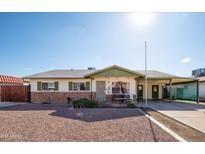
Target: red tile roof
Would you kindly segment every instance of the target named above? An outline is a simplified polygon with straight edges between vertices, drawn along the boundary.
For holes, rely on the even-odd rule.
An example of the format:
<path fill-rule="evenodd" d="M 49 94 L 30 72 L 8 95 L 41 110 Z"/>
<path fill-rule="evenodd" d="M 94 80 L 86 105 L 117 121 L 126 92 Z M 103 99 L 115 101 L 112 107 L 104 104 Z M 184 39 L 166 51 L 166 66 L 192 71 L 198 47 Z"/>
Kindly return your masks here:
<path fill-rule="evenodd" d="M 13 84 L 23 84 L 23 79 L 21 78 L 14 77 L 10 76 L 0 75 L 0 83 L 4 83 Z"/>

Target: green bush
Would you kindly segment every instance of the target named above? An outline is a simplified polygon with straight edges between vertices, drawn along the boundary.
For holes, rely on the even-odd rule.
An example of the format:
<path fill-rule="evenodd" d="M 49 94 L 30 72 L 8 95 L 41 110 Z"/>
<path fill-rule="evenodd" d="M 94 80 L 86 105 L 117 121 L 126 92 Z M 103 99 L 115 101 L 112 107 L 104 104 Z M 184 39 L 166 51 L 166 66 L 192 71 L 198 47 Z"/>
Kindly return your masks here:
<path fill-rule="evenodd" d="M 130 102 L 127 103 L 127 108 L 136 108 L 136 105 L 134 103 Z"/>
<path fill-rule="evenodd" d="M 90 100 L 85 98 L 81 98 L 81 99 L 73 101 L 73 107 L 76 108 L 94 108 L 98 107 L 98 102 L 95 100 Z"/>

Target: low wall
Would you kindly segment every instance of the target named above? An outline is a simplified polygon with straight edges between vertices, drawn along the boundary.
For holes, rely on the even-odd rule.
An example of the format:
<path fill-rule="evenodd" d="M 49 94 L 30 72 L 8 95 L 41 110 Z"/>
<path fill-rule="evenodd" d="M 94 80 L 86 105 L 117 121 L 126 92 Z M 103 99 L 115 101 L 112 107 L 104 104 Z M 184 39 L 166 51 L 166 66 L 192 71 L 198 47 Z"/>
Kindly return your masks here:
<path fill-rule="evenodd" d="M 67 103 L 67 97 L 69 97 L 73 100 L 80 98 L 86 98 L 90 99 L 91 97 L 91 92 L 31 92 L 31 102 L 34 103 L 41 103 L 45 102 L 58 103 Z M 96 97 L 96 93 L 94 92 L 92 92 L 92 98 L 95 99 Z"/>

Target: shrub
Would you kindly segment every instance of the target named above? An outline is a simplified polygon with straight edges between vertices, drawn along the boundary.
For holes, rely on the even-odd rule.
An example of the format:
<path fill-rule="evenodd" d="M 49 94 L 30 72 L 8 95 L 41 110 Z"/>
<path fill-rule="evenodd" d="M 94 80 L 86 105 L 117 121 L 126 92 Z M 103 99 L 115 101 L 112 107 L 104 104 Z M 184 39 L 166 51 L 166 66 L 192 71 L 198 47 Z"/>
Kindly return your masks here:
<path fill-rule="evenodd" d="M 81 99 L 73 101 L 73 107 L 76 108 L 94 108 L 98 107 L 98 104 L 96 100 L 90 100 L 85 98 L 81 98 Z"/>
<path fill-rule="evenodd" d="M 127 103 L 127 108 L 136 108 L 136 105 L 134 103 L 130 102 Z"/>
<path fill-rule="evenodd" d="M 43 104 L 50 104 L 52 103 L 48 102 L 44 101 L 46 102 L 40 103 Z"/>

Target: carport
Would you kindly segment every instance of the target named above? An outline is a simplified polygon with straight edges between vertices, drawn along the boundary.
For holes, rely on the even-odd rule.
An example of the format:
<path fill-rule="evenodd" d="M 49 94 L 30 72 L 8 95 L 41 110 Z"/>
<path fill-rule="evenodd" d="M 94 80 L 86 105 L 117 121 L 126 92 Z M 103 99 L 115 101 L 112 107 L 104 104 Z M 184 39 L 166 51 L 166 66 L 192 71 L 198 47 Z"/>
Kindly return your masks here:
<path fill-rule="evenodd" d="M 199 83 L 198 79 L 193 78 L 181 77 L 173 77 L 175 78 L 170 78 L 167 84 L 166 84 L 164 88 L 164 92 L 166 93 L 167 90 L 167 96 L 165 95 L 165 99 L 169 99 L 170 101 L 178 99 L 185 100 L 187 100 L 196 101 L 198 105 L 199 103 Z"/>

